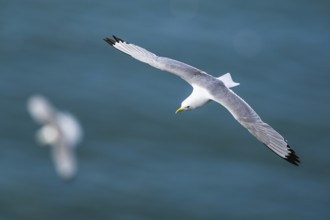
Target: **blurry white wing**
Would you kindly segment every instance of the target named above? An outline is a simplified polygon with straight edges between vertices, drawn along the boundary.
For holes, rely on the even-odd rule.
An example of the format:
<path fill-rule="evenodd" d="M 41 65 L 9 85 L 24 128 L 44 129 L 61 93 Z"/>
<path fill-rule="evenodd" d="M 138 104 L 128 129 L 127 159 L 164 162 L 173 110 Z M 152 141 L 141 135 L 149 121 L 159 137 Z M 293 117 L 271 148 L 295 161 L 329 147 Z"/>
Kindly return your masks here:
<path fill-rule="evenodd" d="M 76 174 L 77 167 L 77 163 L 74 151 L 75 150 L 70 147 L 68 147 L 64 142 L 63 144 L 63 140 L 59 139 L 57 143 L 55 143 L 52 147 L 52 156 L 56 171 L 63 179 L 68 180 L 72 179 Z"/>
<path fill-rule="evenodd" d="M 54 116 L 54 112 L 53 108 L 46 98 L 40 95 L 35 95 L 28 99 L 28 110 L 31 115 L 36 122 L 43 124 L 50 122 Z"/>
<path fill-rule="evenodd" d="M 57 122 L 58 125 L 62 133 L 65 143 L 70 147 L 75 147 L 81 141 L 82 137 L 82 130 L 80 125 L 77 120 L 72 114 L 68 113 L 60 112 L 62 113 L 58 113 L 56 118 Z"/>

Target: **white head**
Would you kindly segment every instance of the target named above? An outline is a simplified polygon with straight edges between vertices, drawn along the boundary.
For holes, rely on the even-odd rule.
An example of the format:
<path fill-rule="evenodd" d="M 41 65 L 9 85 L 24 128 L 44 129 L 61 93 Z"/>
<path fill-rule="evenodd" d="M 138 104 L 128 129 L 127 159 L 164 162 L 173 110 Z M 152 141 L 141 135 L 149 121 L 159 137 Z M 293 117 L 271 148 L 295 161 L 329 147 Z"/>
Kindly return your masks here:
<path fill-rule="evenodd" d="M 190 96 L 189 96 L 181 103 L 181 107 L 174 113 L 178 113 L 189 110 L 192 110 L 202 106 L 208 102 L 209 101 L 210 101 L 209 97 L 209 93 L 204 89 L 199 87 L 194 87 L 194 88 Z"/>
<path fill-rule="evenodd" d="M 55 144 L 58 139 L 60 134 L 59 133 L 55 126 L 49 125 L 45 125 L 36 133 L 36 137 L 38 142 L 43 145 L 51 145 Z"/>

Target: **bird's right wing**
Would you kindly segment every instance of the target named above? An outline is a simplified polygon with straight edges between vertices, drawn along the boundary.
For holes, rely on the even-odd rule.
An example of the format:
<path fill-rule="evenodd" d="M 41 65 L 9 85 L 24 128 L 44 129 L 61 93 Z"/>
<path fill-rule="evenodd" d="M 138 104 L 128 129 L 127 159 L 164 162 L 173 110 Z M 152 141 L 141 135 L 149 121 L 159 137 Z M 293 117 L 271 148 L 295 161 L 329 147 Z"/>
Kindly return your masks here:
<path fill-rule="evenodd" d="M 117 49 L 127 54 L 140 61 L 148 64 L 158 69 L 172 73 L 178 76 L 192 85 L 194 77 L 202 74 L 206 74 L 206 73 L 196 68 L 182 62 L 168 58 L 164 57 L 160 57 L 149 51 L 143 48 L 133 44 L 127 42 L 113 35 L 113 39 L 109 38 L 103 39 L 112 46 Z"/>

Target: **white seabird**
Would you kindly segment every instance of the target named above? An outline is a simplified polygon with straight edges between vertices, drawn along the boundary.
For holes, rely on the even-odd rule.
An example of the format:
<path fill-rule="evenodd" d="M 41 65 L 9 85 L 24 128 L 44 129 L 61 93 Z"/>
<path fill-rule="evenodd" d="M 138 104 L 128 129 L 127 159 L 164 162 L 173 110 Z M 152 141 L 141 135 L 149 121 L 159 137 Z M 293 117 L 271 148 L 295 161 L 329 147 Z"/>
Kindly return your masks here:
<path fill-rule="evenodd" d="M 190 84 L 193 88 L 191 95 L 186 98 L 181 104 L 181 107 L 175 112 L 177 113 L 198 108 L 212 100 L 224 106 L 240 124 L 244 127 L 256 138 L 279 156 L 291 163 L 298 166 L 300 162 L 299 158 L 286 142 L 282 136 L 269 125 L 263 122 L 256 112 L 240 97 L 229 88 L 239 85 L 238 83 L 233 82 L 229 73 L 226 74 L 218 78 L 212 76 L 201 70 L 179 61 L 164 57 L 160 57 L 139 46 L 127 42 L 113 35 L 113 39 L 109 38 L 104 38 L 105 41 L 115 48 L 127 54 L 140 61 L 148 64 L 158 69 L 172 73 L 178 76 Z"/>
<path fill-rule="evenodd" d="M 74 116 L 66 112 L 57 111 L 46 98 L 40 95 L 35 95 L 29 98 L 27 107 L 30 114 L 36 122 L 42 125 L 41 129 L 36 134 L 37 139 L 42 145 L 51 145 L 52 156 L 55 166 L 55 168 L 59 176 L 66 180 L 70 180 L 75 177 L 77 169 L 77 163 L 75 153 L 75 148 L 82 138 L 82 130 L 80 125 Z"/>

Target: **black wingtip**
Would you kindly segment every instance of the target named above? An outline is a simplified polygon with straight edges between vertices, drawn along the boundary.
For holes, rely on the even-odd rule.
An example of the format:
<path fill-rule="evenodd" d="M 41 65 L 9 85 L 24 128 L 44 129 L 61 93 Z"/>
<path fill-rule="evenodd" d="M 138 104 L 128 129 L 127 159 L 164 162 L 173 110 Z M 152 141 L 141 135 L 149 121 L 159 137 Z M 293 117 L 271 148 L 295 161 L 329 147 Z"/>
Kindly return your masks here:
<path fill-rule="evenodd" d="M 109 44 L 113 46 L 116 42 L 114 40 L 110 38 L 104 38 L 103 40 Z"/>
<path fill-rule="evenodd" d="M 113 39 L 109 38 L 104 38 L 103 40 L 112 46 L 118 42 L 126 42 L 120 38 L 115 36 L 116 35 L 113 35 Z"/>
<path fill-rule="evenodd" d="M 293 164 L 297 166 L 299 166 L 300 160 L 298 156 L 296 155 L 295 151 L 291 149 L 289 145 L 287 145 L 287 146 L 289 150 L 289 154 L 284 159 Z"/>
<path fill-rule="evenodd" d="M 114 38 L 116 42 L 124 42 L 124 40 L 123 40 L 120 38 L 119 38 L 114 35 L 113 34 L 113 38 Z"/>

